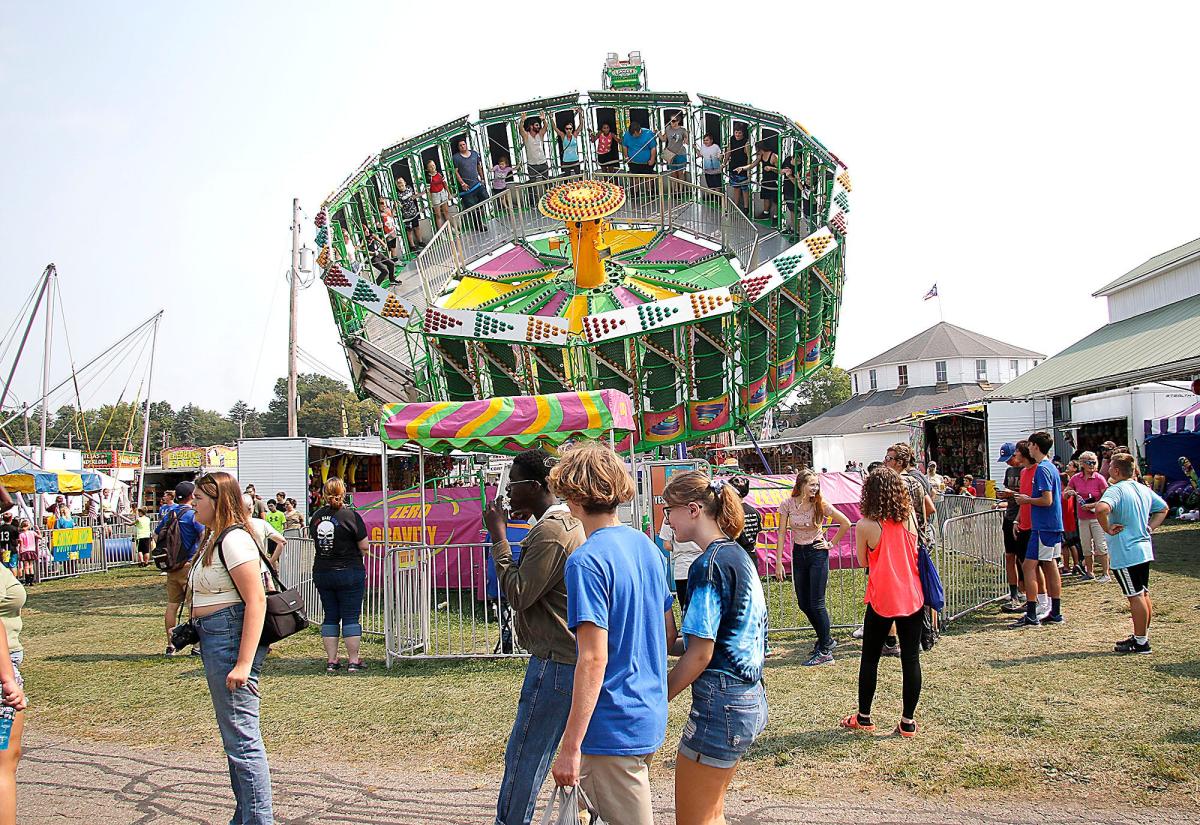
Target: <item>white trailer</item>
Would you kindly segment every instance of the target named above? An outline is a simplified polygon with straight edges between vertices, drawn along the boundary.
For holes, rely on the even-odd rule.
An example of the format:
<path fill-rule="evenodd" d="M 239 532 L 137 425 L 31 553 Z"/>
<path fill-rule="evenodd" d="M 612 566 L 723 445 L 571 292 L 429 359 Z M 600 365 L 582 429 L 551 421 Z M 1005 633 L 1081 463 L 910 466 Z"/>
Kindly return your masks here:
<path fill-rule="evenodd" d="M 309 467 L 320 461 L 337 455 L 372 456 L 381 459 L 383 446 L 377 437 L 353 437 L 331 438 L 303 437 L 270 437 L 238 440 L 238 478 L 242 486 L 254 484 L 257 494 L 266 499 L 273 497 L 276 492 L 283 491 L 287 497 L 296 499 L 298 510 L 308 519 Z"/>
<path fill-rule="evenodd" d="M 1061 427 L 1074 435 L 1089 425 L 1110 424 L 1115 431 L 1127 433 L 1125 439 L 1113 439 L 1123 444 L 1135 448 L 1138 454 L 1144 454 L 1144 421 L 1170 415 L 1186 407 L 1196 399 L 1188 384 L 1181 382 L 1163 382 L 1139 385 L 1080 396 L 1071 401 L 1071 420 L 1068 426 Z M 1078 445 L 1078 437 L 1073 441 Z"/>

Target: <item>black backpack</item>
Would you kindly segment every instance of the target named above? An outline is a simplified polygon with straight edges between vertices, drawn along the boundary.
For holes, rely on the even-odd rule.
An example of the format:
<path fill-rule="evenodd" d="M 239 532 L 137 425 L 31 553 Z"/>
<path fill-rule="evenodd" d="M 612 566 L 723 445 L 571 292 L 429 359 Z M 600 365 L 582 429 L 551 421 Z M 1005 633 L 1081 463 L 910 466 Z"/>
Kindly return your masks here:
<path fill-rule="evenodd" d="M 180 569 L 190 561 L 190 553 L 183 540 L 180 521 L 183 513 L 192 509 L 189 505 L 181 505 L 174 510 L 169 512 L 160 526 L 151 556 L 151 560 L 160 571 L 170 572 Z"/>

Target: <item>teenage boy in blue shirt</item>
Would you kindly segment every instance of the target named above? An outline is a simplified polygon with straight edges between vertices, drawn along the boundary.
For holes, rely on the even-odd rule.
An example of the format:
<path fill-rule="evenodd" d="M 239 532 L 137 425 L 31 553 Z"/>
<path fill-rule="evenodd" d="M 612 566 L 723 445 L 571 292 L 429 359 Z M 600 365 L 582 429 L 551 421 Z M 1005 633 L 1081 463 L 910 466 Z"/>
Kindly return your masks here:
<path fill-rule="evenodd" d="M 1015 628 L 1066 623 L 1061 611 L 1061 578 L 1058 566 L 1063 540 L 1061 474 L 1047 457 L 1054 444 L 1052 436 L 1048 432 L 1040 431 L 1029 435 L 1028 449 L 1036 465 L 1031 495 L 1018 494 L 1014 497 L 1018 504 L 1031 506 L 1031 532 L 1022 565 L 1026 595 L 1025 613 L 1010 626 Z M 1038 572 L 1040 566 L 1051 603 L 1050 613 L 1043 619 L 1038 619 L 1037 608 L 1039 589 Z"/>
<path fill-rule="evenodd" d="M 1168 507 L 1165 501 L 1148 487 L 1135 481 L 1135 463 L 1132 455 L 1120 453 L 1111 457 L 1109 464 L 1110 484 L 1094 509 L 1100 525 L 1110 537 L 1107 542 L 1112 577 L 1116 580 L 1129 602 L 1134 634 L 1114 646 L 1116 653 L 1151 653 L 1148 635 L 1153 609 L 1148 587 L 1151 562 L 1154 558 L 1151 534 L 1168 516 Z"/>

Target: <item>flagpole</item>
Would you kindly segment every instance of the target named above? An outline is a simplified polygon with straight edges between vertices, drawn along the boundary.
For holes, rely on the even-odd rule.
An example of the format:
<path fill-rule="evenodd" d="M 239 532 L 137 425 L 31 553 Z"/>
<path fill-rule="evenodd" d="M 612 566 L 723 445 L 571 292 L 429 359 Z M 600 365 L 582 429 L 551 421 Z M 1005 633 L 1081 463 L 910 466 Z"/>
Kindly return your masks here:
<path fill-rule="evenodd" d="M 940 291 L 936 298 L 939 311 L 939 322 L 944 322 L 944 320 Z"/>

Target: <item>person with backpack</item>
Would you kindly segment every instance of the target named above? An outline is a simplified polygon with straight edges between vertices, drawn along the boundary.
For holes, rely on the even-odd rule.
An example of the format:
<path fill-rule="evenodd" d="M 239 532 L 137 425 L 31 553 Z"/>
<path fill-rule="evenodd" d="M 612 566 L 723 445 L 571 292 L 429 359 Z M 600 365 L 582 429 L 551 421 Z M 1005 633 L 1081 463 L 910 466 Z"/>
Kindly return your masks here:
<path fill-rule="evenodd" d="M 260 670 L 269 648 L 261 641 L 267 610 L 264 577 L 270 575 L 261 549 L 257 544 L 236 478 L 223 471 L 200 476 L 195 487 L 195 518 L 207 528 L 193 563 L 189 567 L 188 587 L 191 594 L 190 623 L 199 637 L 203 666 L 227 760 L 236 807 L 230 822 L 246 825 L 270 825 L 274 823 L 269 763 L 260 730 Z M 191 502 L 193 491 L 188 489 L 185 499 Z"/>
<path fill-rule="evenodd" d="M 164 656 L 174 656 L 177 651 L 170 641 L 171 631 L 178 623 L 187 585 L 191 561 L 204 529 L 202 524 L 197 521 L 192 502 L 196 485 L 188 480 L 175 485 L 173 502 L 163 507 L 162 518 L 155 531 L 156 540 L 152 555 L 155 565 L 166 574 L 167 601 L 165 615 L 165 627 L 168 641 Z M 199 655 L 199 651 L 193 649 L 193 655 Z"/>

